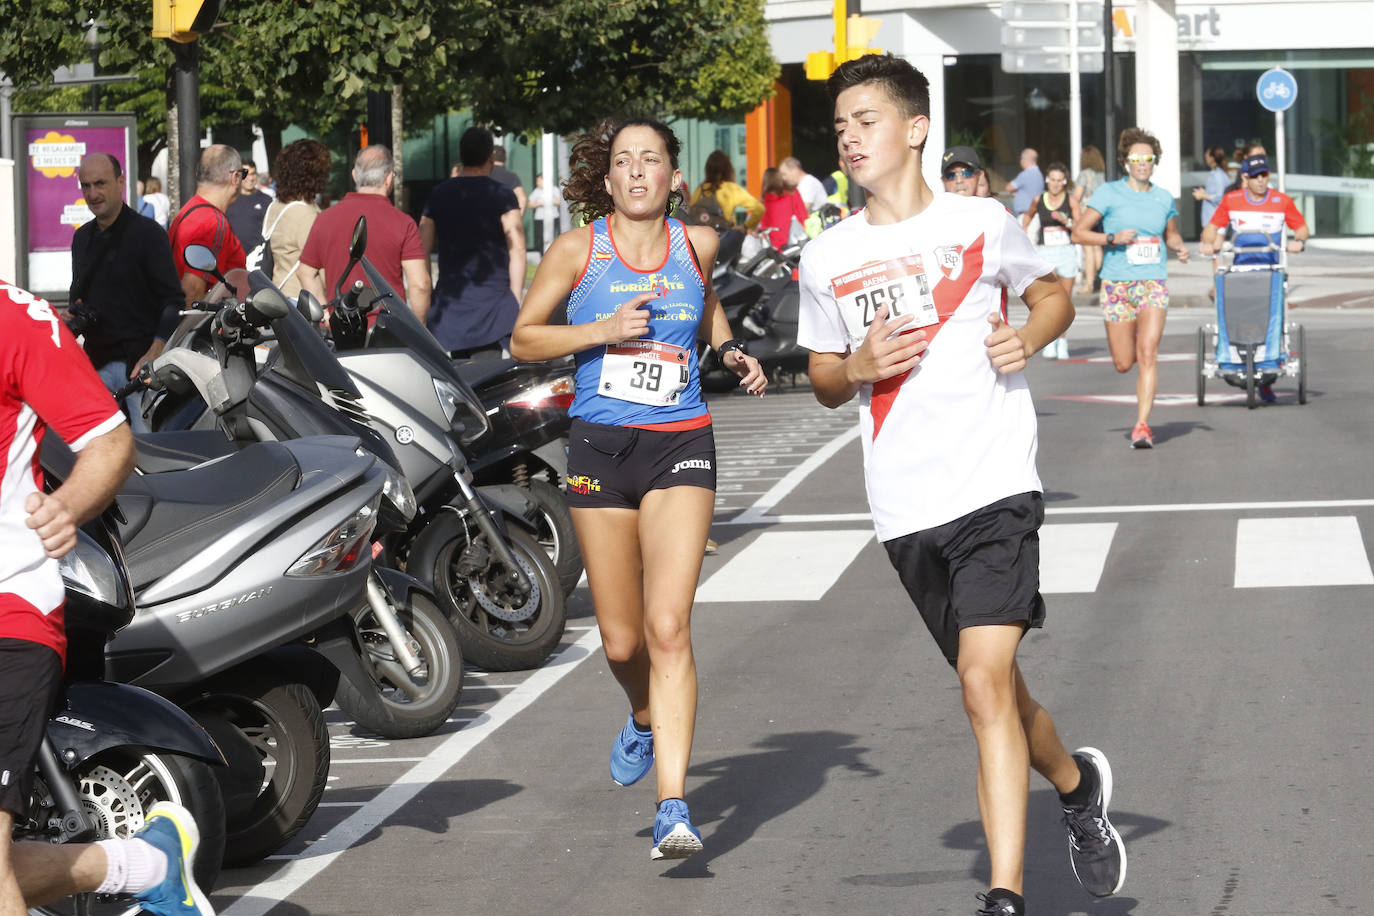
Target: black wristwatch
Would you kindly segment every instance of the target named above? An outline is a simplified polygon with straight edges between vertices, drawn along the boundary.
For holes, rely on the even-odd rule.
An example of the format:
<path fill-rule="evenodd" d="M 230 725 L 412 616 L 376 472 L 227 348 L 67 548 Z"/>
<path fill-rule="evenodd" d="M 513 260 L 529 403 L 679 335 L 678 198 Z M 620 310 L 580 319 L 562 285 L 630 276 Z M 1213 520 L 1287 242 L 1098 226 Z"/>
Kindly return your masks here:
<path fill-rule="evenodd" d="M 1106 233 L 1106 244 L 1108 248 L 1114 246 L 1114 233 Z"/>
<path fill-rule="evenodd" d="M 732 350 L 738 351 L 742 355 L 748 355 L 746 344 L 742 339 L 737 338 L 733 338 L 726 341 L 716 348 L 718 358 L 723 359 L 726 353 Z"/>

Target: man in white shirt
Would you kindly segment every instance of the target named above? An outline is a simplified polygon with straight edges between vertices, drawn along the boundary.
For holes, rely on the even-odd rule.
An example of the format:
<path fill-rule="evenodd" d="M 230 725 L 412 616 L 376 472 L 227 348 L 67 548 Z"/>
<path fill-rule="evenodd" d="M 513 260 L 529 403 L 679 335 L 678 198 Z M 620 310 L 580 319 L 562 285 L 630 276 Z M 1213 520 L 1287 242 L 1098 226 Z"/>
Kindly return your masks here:
<path fill-rule="evenodd" d="M 1106 816 L 1112 776 L 1104 754 L 1090 747 L 1071 754 L 1063 747 L 1047 712 L 1031 698 L 1015 659 L 1026 629 L 1043 625 L 1044 603 L 1038 591 L 1038 530 L 1043 519 L 1043 500 L 1036 465 L 1036 417 L 1023 372 L 1028 357 L 1058 337 L 1072 320 L 1073 309 L 1051 266 L 1040 259 L 1010 214 L 995 200 L 933 192 L 922 176 L 922 150 L 930 130 L 928 80 L 900 57 L 872 54 L 843 64 L 829 79 L 839 151 L 852 179 L 867 191 L 866 208 L 810 242 L 801 254 L 799 343 L 811 350 L 809 375 L 819 402 L 833 409 L 860 395 L 866 484 L 877 534 L 938 645 L 957 673 L 977 745 L 977 792 L 992 873 L 980 916 L 1021 916 L 1029 765 L 1046 777 L 1061 795 L 1074 873 L 1085 888 L 1099 897 L 1116 893 L 1125 877 L 1125 849 Z M 1025 327 L 1007 324 L 1002 287 L 1021 296 L 1031 310 Z"/>
<path fill-rule="evenodd" d="M 805 171 L 799 159 L 795 157 L 786 157 L 779 163 L 778 168 L 781 177 L 788 186 L 797 190 L 808 212 L 813 213 L 827 202 L 827 195 L 822 181 Z"/>

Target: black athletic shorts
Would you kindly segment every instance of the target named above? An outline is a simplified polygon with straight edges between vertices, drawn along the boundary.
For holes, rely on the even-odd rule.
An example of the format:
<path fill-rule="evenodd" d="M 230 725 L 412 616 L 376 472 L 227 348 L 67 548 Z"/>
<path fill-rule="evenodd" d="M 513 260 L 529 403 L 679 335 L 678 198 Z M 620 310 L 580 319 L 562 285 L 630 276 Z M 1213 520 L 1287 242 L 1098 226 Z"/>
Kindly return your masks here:
<path fill-rule="evenodd" d="M 964 627 L 1019 623 L 1029 627 L 1042 627 L 1046 608 L 1039 591 L 1039 531 L 1044 515 L 1042 495 L 1034 491 L 1005 498 L 949 523 L 884 542 L 889 558 L 943 654 L 952 666 L 957 664 L 960 632 Z"/>
<path fill-rule="evenodd" d="M 62 675 L 62 663 L 57 653 L 49 647 L 29 640 L 0 637 L 0 808 L 18 816 L 24 814 L 28 804 L 37 753 L 46 731 L 46 725 L 59 695 Z"/>
<path fill-rule="evenodd" d="M 571 507 L 588 508 L 616 507 L 637 509 L 644 495 L 652 490 L 684 485 L 714 490 L 716 485 L 715 454 L 713 431 L 710 425 L 691 430 L 665 431 L 592 423 L 574 418 L 569 433 L 567 484 L 567 502 Z"/>

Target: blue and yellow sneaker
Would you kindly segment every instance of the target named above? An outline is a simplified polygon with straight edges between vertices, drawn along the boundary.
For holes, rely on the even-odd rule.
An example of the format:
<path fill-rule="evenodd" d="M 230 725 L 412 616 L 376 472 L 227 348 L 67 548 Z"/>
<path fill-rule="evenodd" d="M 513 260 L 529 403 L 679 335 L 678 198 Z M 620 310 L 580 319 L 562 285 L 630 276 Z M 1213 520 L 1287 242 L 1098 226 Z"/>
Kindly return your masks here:
<path fill-rule="evenodd" d="M 631 713 L 626 724 L 615 740 L 610 757 L 610 770 L 613 781 L 622 786 L 629 786 L 640 780 L 652 767 L 654 758 L 652 733 L 645 734 L 638 731 Z"/>
<path fill-rule="evenodd" d="M 698 830 L 690 822 L 690 815 L 685 800 L 670 797 L 659 804 L 654 825 L 654 844 L 651 850 L 651 860 L 684 858 L 703 849 L 703 844 Z"/>
<path fill-rule="evenodd" d="M 144 827 L 134 836 L 164 853 L 167 858 L 167 874 L 160 884 L 136 896 L 145 912 L 157 916 L 214 916 L 214 911 L 205 895 L 196 884 L 192 870 L 199 841 L 199 832 L 191 813 L 181 806 L 170 802 L 159 802 L 149 810 Z"/>

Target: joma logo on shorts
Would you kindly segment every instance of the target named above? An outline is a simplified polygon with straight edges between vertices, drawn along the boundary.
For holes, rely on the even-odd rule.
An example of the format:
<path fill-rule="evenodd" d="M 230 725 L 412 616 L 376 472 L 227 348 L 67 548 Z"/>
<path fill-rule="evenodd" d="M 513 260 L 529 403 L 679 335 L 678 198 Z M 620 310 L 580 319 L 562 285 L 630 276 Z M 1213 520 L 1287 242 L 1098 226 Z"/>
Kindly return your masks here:
<path fill-rule="evenodd" d="M 711 463 L 709 459 L 690 459 L 679 462 L 672 467 L 671 472 L 675 474 L 682 470 L 696 469 L 711 470 Z"/>
<path fill-rule="evenodd" d="M 586 475 L 581 475 L 576 477 L 570 476 L 566 478 L 567 483 L 571 491 L 582 495 L 586 495 L 592 492 L 598 492 L 602 489 L 598 479 L 593 479 Z"/>

